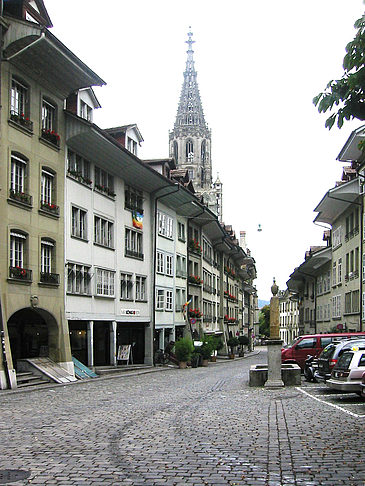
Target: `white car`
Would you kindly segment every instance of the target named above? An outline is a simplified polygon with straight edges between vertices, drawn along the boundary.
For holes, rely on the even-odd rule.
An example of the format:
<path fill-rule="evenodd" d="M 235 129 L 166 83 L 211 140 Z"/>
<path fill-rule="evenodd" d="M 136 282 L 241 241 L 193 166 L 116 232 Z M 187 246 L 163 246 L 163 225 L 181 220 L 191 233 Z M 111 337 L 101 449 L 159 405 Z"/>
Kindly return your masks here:
<path fill-rule="evenodd" d="M 326 385 L 332 389 L 360 394 L 361 392 L 361 384 L 362 376 L 365 371 L 365 349 L 359 350 L 358 346 L 354 345 L 350 350 L 344 352 L 340 357 L 336 365 L 333 369 L 331 374 L 331 378 L 326 381 Z"/>

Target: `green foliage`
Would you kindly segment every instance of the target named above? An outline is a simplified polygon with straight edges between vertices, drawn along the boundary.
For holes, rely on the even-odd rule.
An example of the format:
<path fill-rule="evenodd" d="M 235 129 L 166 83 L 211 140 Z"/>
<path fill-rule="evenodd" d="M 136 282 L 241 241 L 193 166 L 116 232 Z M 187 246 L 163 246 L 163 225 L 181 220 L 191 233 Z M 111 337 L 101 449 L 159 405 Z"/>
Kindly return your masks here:
<path fill-rule="evenodd" d="M 231 354 L 234 354 L 234 347 L 238 346 L 239 345 L 239 341 L 237 337 L 232 337 L 227 340 L 227 345 L 231 350 Z"/>
<path fill-rule="evenodd" d="M 365 120 L 365 14 L 355 22 L 354 27 L 358 30 L 354 40 L 347 44 L 346 49 L 346 54 L 343 61 L 344 74 L 340 80 L 331 80 L 327 85 L 324 91 L 318 94 L 312 101 L 320 113 L 335 110 L 326 120 L 325 126 L 331 129 L 337 120 L 337 126 L 341 128 L 345 120 L 356 118 L 360 120 Z"/>
<path fill-rule="evenodd" d="M 206 341 L 205 340 L 201 346 L 200 345 L 199 351 L 202 357 L 202 359 L 209 359 L 211 356 L 213 350 L 212 345 L 212 343 L 207 340 Z"/>
<path fill-rule="evenodd" d="M 219 336 L 211 335 L 210 336 L 206 336 L 206 340 L 211 346 L 212 347 L 212 351 L 218 351 L 223 348 L 223 343 L 222 339 Z"/>
<path fill-rule="evenodd" d="M 194 350 L 194 346 L 193 343 L 190 338 L 186 337 L 184 338 L 180 338 L 175 344 L 175 353 L 176 357 L 179 362 L 184 362 L 189 361 Z"/>
<path fill-rule="evenodd" d="M 271 306 L 267 305 L 263 307 L 262 307 L 259 314 L 259 329 L 260 335 L 265 335 L 263 336 L 269 337 L 270 333 L 270 307 Z"/>
<path fill-rule="evenodd" d="M 249 339 L 247 335 L 242 335 L 238 337 L 239 344 L 242 346 L 250 344 L 249 343 Z"/>

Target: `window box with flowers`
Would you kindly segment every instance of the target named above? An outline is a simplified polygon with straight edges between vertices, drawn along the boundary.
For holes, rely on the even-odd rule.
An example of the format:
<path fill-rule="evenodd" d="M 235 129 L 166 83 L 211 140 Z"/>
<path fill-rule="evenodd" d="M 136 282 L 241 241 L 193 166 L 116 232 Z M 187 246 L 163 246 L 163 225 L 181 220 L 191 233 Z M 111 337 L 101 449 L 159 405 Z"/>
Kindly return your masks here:
<path fill-rule="evenodd" d="M 106 186 L 104 186 L 100 184 L 95 183 L 95 189 L 100 192 L 108 196 L 108 197 L 115 198 L 116 195 L 113 190 Z"/>
<path fill-rule="evenodd" d="M 59 216 L 59 212 L 60 212 L 59 208 L 60 207 L 55 204 L 49 202 L 41 201 L 41 209 L 46 212 L 56 216 Z"/>
<path fill-rule="evenodd" d="M 193 309 L 189 309 L 189 317 L 199 319 L 203 316 L 202 312 L 197 308 Z"/>
<path fill-rule="evenodd" d="M 188 246 L 189 250 L 193 253 L 200 255 L 202 254 L 202 249 L 199 242 L 195 239 L 193 239 L 189 241 Z"/>
<path fill-rule="evenodd" d="M 224 268 L 224 270 L 225 274 L 229 275 L 232 279 L 235 279 L 236 278 L 236 274 L 235 271 L 228 266 L 226 265 Z"/>
<path fill-rule="evenodd" d="M 28 130 L 32 132 L 33 130 L 33 123 L 24 113 L 20 113 L 20 114 L 15 111 L 12 110 L 10 113 L 10 120 L 19 126 Z"/>
<path fill-rule="evenodd" d="M 67 174 L 71 177 L 77 181 L 90 187 L 92 183 L 92 180 L 82 174 L 81 172 L 69 169 L 68 168 Z"/>
<path fill-rule="evenodd" d="M 189 275 L 188 279 L 189 283 L 190 283 L 194 285 L 202 285 L 203 281 L 199 276 L 193 275 Z"/>
<path fill-rule="evenodd" d="M 14 267 L 9 267 L 9 278 L 18 280 L 23 281 L 28 281 L 28 282 L 32 280 L 32 271 L 28 269 L 18 266 Z"/>
<path fill-rule="evenodd" d="M 46 129 L 42 129 L 41 134 L 41 139 L 42 139 L 50 143 L 56 147 L 59 148 L 60 144 L 60 135 L 56 132 L 53 130 Z"/>
<path fill-rule="evenodd" d="M 224 322 L 228 324 L 232 324 L 236 323 L 236 318 L 234 317 L 230 317 L 226 314 L 224 317 Z"/>
<path fill-rule="evenodd" d="M 23 192 L 15 191 L 16 190 L 10 188 L 10 190 L 9 195 L 10 199 L 14 200 L 26 205 L 31 206 L 32 206 L 32 196 L 28 194 Z"/>
<path fill-rule="evenodd" d="M 237 302 L 238 300 L 238 298 L 231 294 L 227 291 L 224 291 L 224 297 L 228 299 L 229 301 L 233 302 Z"/>
<path fill-rule="evenodd" d="M 54 273 L 42 272 L 40 274 L 40 282 L 43 283 L 51 285 L 59 285 L 60 281 L 60 277 L 59 274 Z"/>

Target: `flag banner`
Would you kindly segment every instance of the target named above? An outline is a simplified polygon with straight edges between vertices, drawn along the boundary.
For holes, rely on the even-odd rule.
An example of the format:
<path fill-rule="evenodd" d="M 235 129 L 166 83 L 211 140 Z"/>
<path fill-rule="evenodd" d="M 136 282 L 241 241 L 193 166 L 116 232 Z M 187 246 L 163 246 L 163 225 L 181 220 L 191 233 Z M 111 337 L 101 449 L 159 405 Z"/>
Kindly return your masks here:
<path fill-rule="evenodd" d="M 139 229 L 143 229 L 143 214 L 142 214 L 138 212 L 133 212 L 132 217 L 133 228 L 134 227 Z"/>

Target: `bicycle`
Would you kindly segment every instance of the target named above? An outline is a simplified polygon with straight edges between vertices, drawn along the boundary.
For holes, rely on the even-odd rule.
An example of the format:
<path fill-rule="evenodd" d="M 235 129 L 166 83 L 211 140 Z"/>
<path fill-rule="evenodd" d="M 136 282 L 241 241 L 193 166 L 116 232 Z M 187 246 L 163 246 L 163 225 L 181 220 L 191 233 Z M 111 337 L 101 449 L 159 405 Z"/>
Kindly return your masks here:
<path fill-rule="evenodd" d="M 155 364 L 165 365 L 170 361 L 169 356 L 166 352 L 161 349 L 158 349 L 155 354 Z"/>

